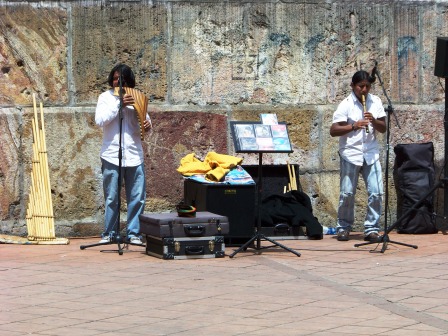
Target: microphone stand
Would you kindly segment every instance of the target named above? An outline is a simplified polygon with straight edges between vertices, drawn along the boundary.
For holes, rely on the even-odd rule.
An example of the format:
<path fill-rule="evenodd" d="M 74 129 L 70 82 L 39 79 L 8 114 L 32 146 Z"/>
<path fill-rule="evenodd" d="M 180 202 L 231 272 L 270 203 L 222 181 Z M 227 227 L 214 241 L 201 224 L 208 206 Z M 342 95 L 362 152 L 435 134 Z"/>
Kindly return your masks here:
<path fill-rule="evenodd" d="M 379 71 L 377 68 L 377 62 L 375 62 L 375 73 L 379 79 L 380 85 L 386 98 L 388 102 L 388 106 L 385 110 L 387 113 L 386 136 L 386 156 L 385 179 L 385 213 L 384 233 L 378 241 L 362 243 L 353 245 L 356 247 L 368 245 L 373 244 L 378 244 L 383 243 L 381 253 L 384 253 L 389 243 L 411 247 L 417 250 L 417 246 L 389 240 L 389 233 L 413 210 L 415 206 L 398 219 L 389 229 L 388 226 L 388 207 L 389 185 L 389 170 L 390 144 L 390 117 L 394 110 L 390 99 L 386 91 Z M 396 115 L 394 115 L 397 124 L 399 128 L 401 128 Z"/>
<path fill-rule="evenodd" d="M 114 226 L 115 230 L 109 233 L 109 242 L 90 244 L 92 245 L 81 245 L 79 249 L 83 250 L 86 248 L 97 246 L 106 245 L 117 243 L 118 247 L 117 251 L 119 255 L 123 255 L 123 249 L 121 245 L 124 240 L 120 233 L 120 221 L 121 199 L 122 177 L 122 137 L 123 107 L 123 95 L 124 91 L 122 83 L 123 83 L 122 74 L 120 69 L 119 80 L 119 101 L 120 99 L 118 116 L 119 118 L 119 148 L 118 159 L 119 163 L 118 170 L 118 203 L 117 207 L 118 211 L 116 222 L 115 221 Z M 131 244 L 134 245 L 143 246 L 138 244 Z"/>
<path fill-rule="evenodd" d="M 230 255 L 228 257 L 232 258 L 238 253 L 246 249 L 250 246 L 256 241 L 256 246 L 252 247 L 254 249 L 259 253 L 261 253 L 257 251 L 268 247 L 261 247 L 261 239 L 268 241 L 274 245 L 271 246 L 277 246 L 296 255 L 296 256 L 300 257 L 302 255 L 300 253 L 290 248 L 289 248 L 270 238 L 265 236 L 261 231 L 261 224 L 262 192 L 263 188 L 262 186 L 263 182 L 262 175 L 262 166 L 263 168 L 262 159 L 262 153 L 260 150 L 259 155 L 258 173 L 257 190 L 257 199 L 257 224 L 255 233 L 252 238 L 245 243 Z"/>

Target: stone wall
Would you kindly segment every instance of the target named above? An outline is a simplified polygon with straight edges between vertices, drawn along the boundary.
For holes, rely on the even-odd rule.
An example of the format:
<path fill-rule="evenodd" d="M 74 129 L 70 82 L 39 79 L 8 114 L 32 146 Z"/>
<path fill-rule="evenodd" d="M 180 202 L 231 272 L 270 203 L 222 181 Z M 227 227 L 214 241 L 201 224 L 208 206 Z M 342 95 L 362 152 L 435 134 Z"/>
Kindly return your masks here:
<path fill-rule="evenodd" d="M 294 151 L 290 154 L 265 154 L 262 161 L 267 164 L 296 163 L 300 165 L 300 179 L 303 190 L 312 198 L 315 214 L 324 225 L 334 226 L 339 192 L 337 139 L 329 136 L 332 114 L 339 101 L 349 93 L 351 76 L 358 69 L 371 70 L 376 59 L 386 92 L 392 103 L 389 168 L 393 168 L 394 154 L 392 148 L 398 143 L 433 142 L 435 146 L 435 162 L 439 172 L 444 160 L 444 80 L 433 75 L 436 37 L 448 35 L 448 1 L 328 1 L 312 0 L 217 1 L 183 0 L 147 1 L 104 0 L 97 1 L 0 1 L 0 8 L 0 188 L 0 233 L 26 235 L 25 216 L 30 185 L 32 146 L 31 120 L 33 116 L 32 97 L 34 92 L 44 106 L 52 194 L 57 236 L 83 236 L 100 234 L 103 224 L 103 203 L 99 154 L 102 132 L 93 122 L 97 95 L 107 89 L 107 74 L 117 62 L 128 63 L 137 75 L 137 87 L 148 94 L 154 128 L 144 139 L 148 197 L 146 212 L 173 210 L 183 196 L 183 179 L 176 171 L 182 157 L 193 152 L 200 160 L 210 151 L 244 157 L 244 164 L 257 164 L 256 154 L 235 154 L 228 124 L 232 120 L 259 120 L 259 113 L 276 113 L 280 121 L 287 122 Z M 361 228 L 365 204 L 365 188 L 360 182 L 356 219 L 357 227 Z M 389 221 L 396 218 L 396 192 L 389 170 Z M 377 82 L 371 91 L 388 103 L 382 88 Z M 386 166 L 386 155 L 383 149 L 382 161 Z"/>

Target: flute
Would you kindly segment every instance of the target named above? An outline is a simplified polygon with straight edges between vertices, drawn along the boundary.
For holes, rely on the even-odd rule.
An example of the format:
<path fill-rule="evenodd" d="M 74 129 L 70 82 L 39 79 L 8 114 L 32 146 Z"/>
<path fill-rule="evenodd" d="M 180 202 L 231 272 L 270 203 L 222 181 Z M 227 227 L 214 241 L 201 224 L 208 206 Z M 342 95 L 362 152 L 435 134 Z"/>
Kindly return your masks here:
<path fill-rule="evenodd" d="M 362 103 L 364 111 L 364 115 L 367 111 L 366 106 L 365 97 L 366 96 L 362 95 Z M 368 132 L 369 134 L 369 125 L 367 125 L 365 130 L 367 134 Z"/>

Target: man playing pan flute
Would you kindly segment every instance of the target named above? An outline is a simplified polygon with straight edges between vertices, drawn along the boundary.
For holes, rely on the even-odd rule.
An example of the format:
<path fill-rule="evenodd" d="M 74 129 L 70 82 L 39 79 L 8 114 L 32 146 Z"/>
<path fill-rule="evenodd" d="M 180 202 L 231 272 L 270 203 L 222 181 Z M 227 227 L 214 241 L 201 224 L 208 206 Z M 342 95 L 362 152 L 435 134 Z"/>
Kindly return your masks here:
<path fill-rule="evenodd" d="M 105 227 L 100 243 L 110 242 L 113 234 L 119 234 L 119 197 L 119 168 L 120 164 L 119 153 L 120 144 L 122 149 L 121 166 L 121 176 L 125 186 L 127 206 L 127 228 L 126 233 L 128 241 L 134 244 L 142 244 L 139 234 L 140 229 L 139 216 L 144 209 L 146 194 L 146 185 L 144 165 L 144 158 L 141 134 L 151 128 L 150 118 L 146 110 L 147 101 L 140 118 L 136 107 L 136 98 L 126 92 L 125 88 L 135 88 L 135 76 L 130 67 L 124 64 L 118 64 L 109 72 L 108 83 L 112 88 L 100 94 L 96 108 L 95 117 L 96 124 L 103 128 L 103 142 L 100 154 L 102 166 L 103 184 L 105 203 Z M 121 144 L 120 141 L 120 105 L 122 118 L 121 129 Z M 121 87 L 125 87 L 120 95 L 116 89 L 120 87 L 121 80 Z M 122 97 L 122 104 L 119 102 Z"/>

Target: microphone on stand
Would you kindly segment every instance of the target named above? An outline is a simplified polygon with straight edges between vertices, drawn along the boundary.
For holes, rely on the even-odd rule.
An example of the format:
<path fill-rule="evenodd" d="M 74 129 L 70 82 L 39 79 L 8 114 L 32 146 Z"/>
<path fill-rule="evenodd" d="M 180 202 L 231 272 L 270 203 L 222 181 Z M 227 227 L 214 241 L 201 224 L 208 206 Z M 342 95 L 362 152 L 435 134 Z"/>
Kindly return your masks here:
<path fill-rule="evenodd" d="M 371 76 L 373 80 L 373 83 L 376 79 L 377 67 L 378 64 L 376 60 L 375 59 L 374 66 L 371 72 Z"/>
<path fill-rule="evenodd" d="M 119 93 L 120 95 L 124 95 L 125 94 L 125 90 L 126 89 L 122 88 L 126 86 L 126 82 L 121 78 L 121 75 L 118 80 L 118 86 L 120 90 Z"/>
<path fill-rule="evenodd" d="M 376 60 L 374 62 L 374 66 L 371 72 L 371 74 L 370 76 L 372 81 L 371 81 L 372 83 L 376 81 L 377 65 L 378 64 Z M 364 110 L 364 113 L 367 112 L 366 107 L 365 97 L 363 94 L 362 98 L 362 102 Z M 367 125 L 365 130 L 367 134 L 368 132 L 369 134 L 369 125 Z"/>

